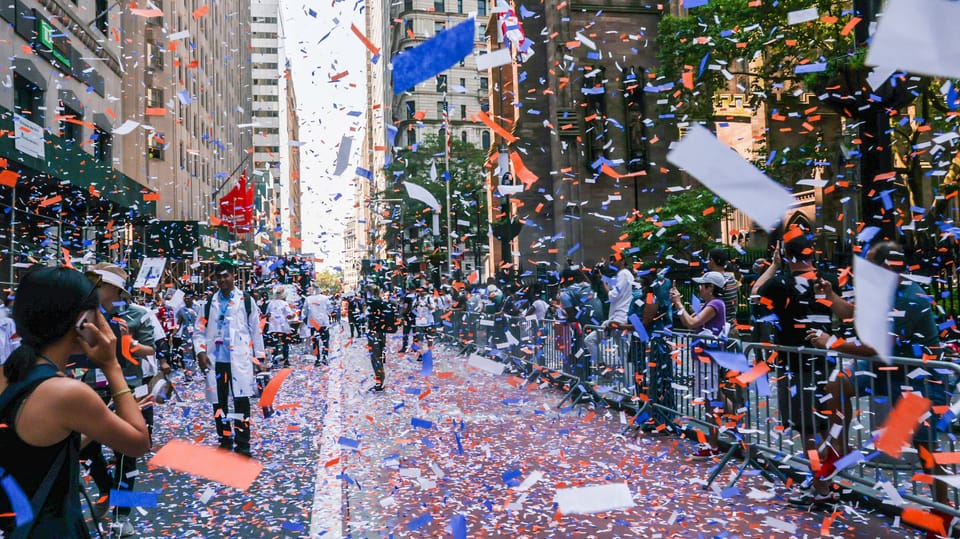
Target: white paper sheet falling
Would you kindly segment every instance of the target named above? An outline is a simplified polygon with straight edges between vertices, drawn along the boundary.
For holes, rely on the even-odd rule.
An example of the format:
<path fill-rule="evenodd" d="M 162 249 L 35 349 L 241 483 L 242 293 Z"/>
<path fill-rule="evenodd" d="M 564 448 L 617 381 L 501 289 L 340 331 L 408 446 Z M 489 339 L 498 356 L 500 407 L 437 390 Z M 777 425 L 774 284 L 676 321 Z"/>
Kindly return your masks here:
<path fill-rule="evenodd" d="M 895 67 L 917 74 L 960 78 L 960 32 L 956 32 L 956 25 L 960 18 L 960 3 L 948 0 L 891 0 L 886 3 L 876 31 L 872 37 L 866 60 L 867 65 Z"/>
<path fill-rule="evenodd" d="M 471 354 L 468 359 L 468 366 L 475 368 L 497 375 L 503 374 L 505 365 L 476 354 Z"/>
<path fill-rule="evenodd" d="M 503 48 L 487 54 L 481 55 L 476 57 L 477 67 L 477 71 L 484 71 L 491 68 L 509 64 L 513 61 L 509 49 Z"/>
<path fill-rule="evenodd" d="M 611 483 L 584 487 L 558 489 L 555 500 L 558 504 L 560 512 L 565 515 L 576 514 L 588 514 L 628 508 L 635 506 L 629 487 L 624 483 Z"/>
<path fill-rule="evenodd" d="M 116 128 L 112 130 L 112 134 L 120 136 L 128 134 L 133 131 L 140 123 L 132 120 L 126 120 L 123 124 Z"/>
<path fill-rule="evenodd" d="M 667 160 L 683 169 L 716 194 L 748 215 L 764 229 L 771 229 L 781 220 L 794 200 L 793 196 L 784 188 L 766 176 L 702 126 L 694 125 L 667 155 Z"/>
<path fill-rule="evenodd" d="M 859 257 L 855 257 L 853 267 L 855 282 L 855 328 L 860 341 L 874 348 L 885 362 L 889 362 L 893 344 L 892 328 L 889 315 L 892 308 L 899 279 L 899 275 Z"/>

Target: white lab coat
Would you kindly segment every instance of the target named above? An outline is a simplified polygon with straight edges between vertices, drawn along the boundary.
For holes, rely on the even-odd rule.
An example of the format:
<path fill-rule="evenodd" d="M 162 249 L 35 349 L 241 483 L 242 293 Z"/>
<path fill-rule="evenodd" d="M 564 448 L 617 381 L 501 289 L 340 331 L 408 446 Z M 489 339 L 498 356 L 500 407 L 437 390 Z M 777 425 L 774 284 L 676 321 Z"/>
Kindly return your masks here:
<path fill-rule="evenodd" d="M 235 397 L 250 397 L 255 395 L 255 379 L 253 357 L 261 358 L 265 357 L 264 347 L 260 323 L 260 313 L 255 301 L 250 300 L 251 312 L 248 318 L 244 304 L 243 293 L 235 288 L 228 300 L 229 304 L 226 310 L 226 319 L 229 323 L 231 371 L 232 375 L 231 394 Z M 209 324 L 203 317 L 205 310 L 202 306 L 198 309 L 199 313 L 194 334 L 194 345 L 196 353 L 207 352 L 212 367 L 207 371 L 207 400 L 212 403 L 216 402 L 216 382 L 213 364 L 216 359 L 214 355 L 215 343 L 219 336 L 217 320 L 221 309 L 221 295 L 218 290 L 208 300 L 211 304 L 209 312 L 211 320 Z"/>
<path fill-rule="evenodd" d="M 148 320 L 153 329 L 154 347 L 155 351 L 161 344 L 165 339 L 166 335 L 158 318 L 155 312 L 140 305 L 131 304 L 127 307 L 143 313 L 144 319 Z M 150 378 L 158 374 L 159 368 L 156 354 L 147 356 L 142 359 L 143 377 Z"/>
<path fill-rule="evenodd" d="M 304 317 L 309 327 L 313 328 L 322 327 L 328 327 L 330 324 L 330 317 L 331 307 L 329 297 L 322 294 L 316 294 L 307 297 L 305 301 L 303 309 Z"/>
<path fill-rule="evenodd" d="M 292 330 L 288 316 L 292 316 L 296 313 L 284 299 L 274 299 L 269 301 L 266 307 L 267 313 L 269 315 L 268 330 L 269 333 L 281 333 L 290 334 Z"/>

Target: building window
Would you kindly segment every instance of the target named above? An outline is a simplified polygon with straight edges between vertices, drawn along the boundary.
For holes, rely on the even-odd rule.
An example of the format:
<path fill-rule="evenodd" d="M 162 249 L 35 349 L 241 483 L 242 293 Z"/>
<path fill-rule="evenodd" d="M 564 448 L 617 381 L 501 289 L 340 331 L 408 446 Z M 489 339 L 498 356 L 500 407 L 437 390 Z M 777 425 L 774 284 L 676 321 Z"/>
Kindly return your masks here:
<path fill-rule="evenodd" d="M 91 140 L 93 144 L 94 155 L 95 160 L 102 163 L 110 162 L 112 158 L 112 135 L 104 130 L 98 128 L 94 130 L 91 136 Z"/>
<path fill-rule="evenodd" d="M 159 108 L 164 106 L 164 93 L 163 89 L 153 88 L 147 88 L 147 95 L 146 99 L 148 108 Z"/>
<path fill-rule="evenodd" d="M 442 120 L 444 116 L 445 110 L 445 103 L 444 101 L 441 101 L 437 102 L 437 118 Z"/>
<path fill-rule="evenodd" d="M 408 146 L 412 146 L 416 145 L 417 140 L 416 138 L 416 134 L 415 130 L 411 129 L 407 131 L 407 142 Z"/>
<path fill-rule="evenodd" d="M 443 12 L 445 11 L 444 0 L 434 0 L 434 10 L 437 12 Z"/>
<path fill-rule="evenodd" d="M 406 11 L 410 11 L 414 9 L 413 6 L 413 0 L 404 0 L 404 10 Z"/>
<path fill-rule="evenodd" d="M 438 34 L 444 30 L 444 23 L 440 21 L 434 21 L 434 34 Z"/>
<path fill-rule="evenodd" d="M 478 15 L 481 16 L 486 16 L 487 14 L 487 9 L 486 0 L 478 0 Z"/>
<path fill-rule="evenodd" d="M 149 67 L 158 70 L 162 70 L 164 67 L 164 60 L 161 49 L 154 43 L 147 42 L 147 54 Z"/>
<path fill-rule="evenodd" d="M 415 100 L 406 101 L 406 120 L 413 120 L 416 112 L 416 104 Z"/>
<path fill-rule="evenodd" d="M 95 9 L 96 17 L 95 19 L 96 27 L 106 36 L 109 25 L 108 20 L 109 11 L 108 0 L 95 0 Z"/>
<path fill-rule="evenodd" d="M 481 145 L 483 150 L 489 150 L 490 145 L 491 141 L 490 132 L 487 130 L 483 130 L 481 134 Z"/>
<path fill-rule="evenodd" d="M 457 13 L 463 13 L 463 0 L 457 0 Z"/>
<path fill-rule="evenodd" d="M 441 93 L 447 93 L 447 75 L 442 74 L 436 76 L 436 92 Z"/>
<path fill-rule="evenodd" d="M 14 73 L 14 111 L 40 126 L 44 126 L 43 107 L 44 93 L 39 87 L 24 77 Z"/>
<path fill-rule="evenodd" d="M 467 143 L 467 133 L 466 131 L 462 131 L 461 134 L 461 142 L 465 144 Z"/>
<path fill-rule="evenodd" d="M 147 155 L 149 159 L 160 160 L 164 160 L 164 147 L 165 143 L 163 135 L 157 132 L 153 132 L 148 135 L 148 142 Z"/>
<path fill-rule="evenodd" d="M 480 77 L 480 90 L 486 91 L 489 89 L 488 82 L 488 78 L 486 77 Z"/>
<path fill-rule="evenodd" d="M 84 117 L 80 113 L 66 106 L 62 106 L 62 110 L 61 114 L 62 118 L 59 125 L 60 135 L 66 142 L 71 144 L 81 141 L 83 136 L 82 131 L 82 125 L 69 121 L 70 119 L 82 121 Z"/>
<path fill-rule="evenodd" d="M 466 86 L 466 79 L 464 78 L 459 78 L 459 84 L 460 86 L 465 88 Z"/>
<path fill-rule="evenodd" d="M 466 114 L 466 105 L 460 105 L 460 118 L 461 120 L 465 120 L 467 115 Z"/>
<path fill-rule="evenodd" d="M 481 24 L 479 25 L 478 26 L 478 41 L 486 41 L 486 24 Z"/>

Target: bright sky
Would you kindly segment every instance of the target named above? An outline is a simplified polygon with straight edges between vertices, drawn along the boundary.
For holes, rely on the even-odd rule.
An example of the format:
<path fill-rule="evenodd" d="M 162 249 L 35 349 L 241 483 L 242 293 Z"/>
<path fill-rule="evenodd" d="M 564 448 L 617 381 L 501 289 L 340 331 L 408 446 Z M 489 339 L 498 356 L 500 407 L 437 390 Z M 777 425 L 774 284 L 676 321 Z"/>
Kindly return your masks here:
<path fill-rule="evenodd" d="M 353 215 L 355 170 L 360 163 L 360 150 L 363 145 L 366 102 L 366 50 L 351 30 L 351 23 L 361 29 L 365 28 L 364 0 L 343 0 L 315 2 L 304 4 L 294 0 L 284 0 L 283 21 L 286 37 L 286 54 L 291 61 L 300 122 L 302 199 L 303 251 L 325 260 L 318 267 L 340 267 L 344 262 L 342 232 Z M 343 136 L 353 136 L 350 164 L 341 176 L 334 177 L 339 146 Z M 337 81 L 329 82 L 340 75 Z"/>

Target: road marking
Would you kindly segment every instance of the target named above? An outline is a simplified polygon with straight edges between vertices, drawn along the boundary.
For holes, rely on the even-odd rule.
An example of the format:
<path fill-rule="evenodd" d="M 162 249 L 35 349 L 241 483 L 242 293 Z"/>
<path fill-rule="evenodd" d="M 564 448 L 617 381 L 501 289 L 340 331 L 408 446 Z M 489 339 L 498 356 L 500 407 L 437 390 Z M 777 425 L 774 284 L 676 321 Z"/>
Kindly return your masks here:
<path fill-rule="evenodd" d="M 344 519 L 342 513 L 343 495 L 342 480 L 336 477 L 341 471 L 339 464 L 325 468 L 324 464 L 341 456 L 338 441 L 342 428 L 341 404 L 344 364 L 343 354 L 337 354 L 338 357 L 330 362 L 327 390 L 325 396 L 327 407 L 323 420 L 323 428 L 314 445 L 318 450 L 317 471 L 314 489 L 315 494 L 312 506 L 310 525 L 310 537 L 315 538 L 323 534 L 323 538 L 339 539 L 343 537 L 342 527 Z"/>

